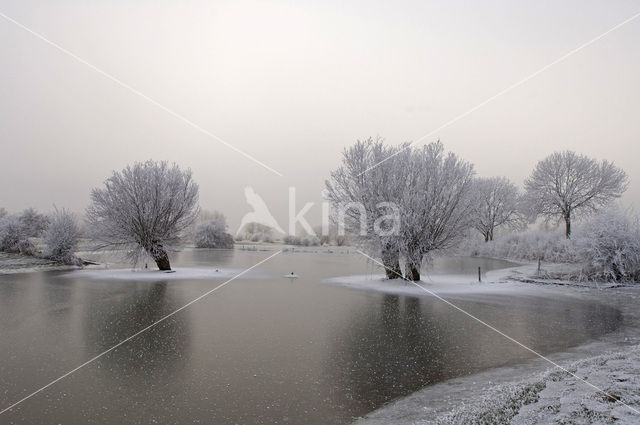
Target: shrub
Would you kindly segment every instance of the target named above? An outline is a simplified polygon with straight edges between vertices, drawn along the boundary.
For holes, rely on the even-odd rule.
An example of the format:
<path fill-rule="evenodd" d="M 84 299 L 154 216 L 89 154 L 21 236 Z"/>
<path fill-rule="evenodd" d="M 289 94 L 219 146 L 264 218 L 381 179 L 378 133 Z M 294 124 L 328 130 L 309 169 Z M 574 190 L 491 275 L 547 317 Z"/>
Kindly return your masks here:
<path fill-rule="evenodd" d="M 301 237 L 292 235 L 286 235 L 283 239 L 284 243 L 289 245 L 306 246 L 316 246 L 320 245 L 320 240 L 317 236 L 311 235 Z"/>
<path fill-rule="evenodd" d="M 46 215 L 38 213 L 34 208 L 28 208 L 21 212 L 18 218 L 22 227 L 22 230 L 26 237 L 40 237 L 48 227 L 49 223 L 49 219 Z"/>
<path fill-rule="evenodd" d="M 235 239 L 237 241 L 266 242 L 273 242 L 274 238 L 274 229 L 261 223 L 251 222 L 238 229 Z"/>
<path fill-rule="evenodd" d="M 195 229 L 194 240 L 196 247 L 201 248 L 233 248 L 234 243 L 233 238 L 230 234 L 226 233 L 226 225 L 223 223 L 216 220 L 207 220 L 197 225 Z"/>
<path fill-rule="evenodd" d="M 77 248 L 79 236 L 79 229 L 77 221 L 73 214 L 65 210 L 60 211 L 56 210 L 52 217 L 48 228 L 44 236 L 46 247 L 45 256 L 50 259 L 66 264 L 81 265 L 81 260 L 74 255 Z"/>
<path fill-rule="evenodd" d="M 518 232 L 504 235 L 497 240 L 486 242 L 480 240 L 468 242 L 463 251 L 471 255 L 526 261 L 535 261 L 540 260 L 559 263 L 574 263 L 580 260 L 577 254 L 572 240 L 567 240 L 564 234 L 559 231 L 530 230 L 523 232 Z"/>
<path fill-rule="evenodd" d="M 283 241 L 285 244 L 292 245 L 299 245 L 299 238 L 293 235 L 287 235 L 283 237 Z"/>
<path fill-rule="evenodd" d="M 621 211 L 614 209 L 594 216 L 580 227 L 576 240 L 577 249 L 585 264 L 583 270 L 583 277 L 590 280 L 600 280 L 616 282 L 635 281 L 640 280 L 640 227 L 637 219 L 632 220 Z"/>
<path fill-rule="evenodd" d="M 20 242 L 27 240 L 27 238 L 23 231 L 23 227 L 18 217 L 14 215 L 10 215 L 0 219 L 0 250 L 7 252 L 16 253 L 20 252 Z"/>
<path fill-rule="evenodd" d="M 29 240 L 27 239 L 23 239 L 18 242 L 17 247 L 18 252 L 21 254 L 29 256 L 35 256 L 37 253 L 37 249 L 35 245 Z"/>

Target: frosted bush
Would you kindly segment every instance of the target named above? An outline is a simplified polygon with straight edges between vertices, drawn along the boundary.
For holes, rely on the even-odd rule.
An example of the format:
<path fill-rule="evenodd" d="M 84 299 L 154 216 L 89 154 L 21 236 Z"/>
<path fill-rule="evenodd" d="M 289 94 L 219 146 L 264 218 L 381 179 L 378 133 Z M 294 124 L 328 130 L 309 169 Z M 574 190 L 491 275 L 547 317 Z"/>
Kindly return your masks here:
<path fill-rule="evenodd" d="M 640 227 L 637 219 L 632 220 L 620 210 L 610 210 L 593 217 L 581 226 L 576 241 L 579 253 L 585 264 L 583 270 L 584 277 L 590 280 L 600 280 L 617 282 L 634 281 L 640 280 Z"/>
<path fill-rule="evenodd" d="M 301 244 L 305 246 L 316 246 L 320 245 L 320 239 L 316 236 L 312 235 L 308 235 L 301 238 Z"/>
<path fill-rule="evenodd" d="M 0 250 L 2 251 L 16 253 L 20 252 L 20 248 L 19 246 L 21 241 L 25 241 L 27 238 L 23 231 L 23 227 L 18 217 L 14 215 L 10 215 L 0 219 Z"/>
<path fill-rule="evenodd" d="M 566 239 L 565 235 L 559 231 L 530 230 L 523 232 L 511 233 L 489 242 L 480 241 L 468 242 L 463 251 L 472 255 L 526 261 L 535 261 L 539 260 L 558 263 L 574 263 L 580 260 L 577 254 L 573 241 Z"/>
<path fill-rule="evenodd" d="M 258 223 L 252 222 L 247 224 L 238 231 L 235 238 L 236 241 L 266 242 L 273 242 L 273 237 L 274 229 L 268 226 Z"/>
<path fill-rule="evenodd" d="M 60 211 L 56 210 L 44 235 L 44 241 L 46 246 L 45 255 L 48 258 L 66 264 L 74 264 L 78 265 L 82 262 L 74 255 L 77 248 L 79 236 L 79 229 L 77 221 L 73 214 L 65 210 Z"/>
<path fill-rule="evenodd" d="M 286 235 L 285 237 L 284 235 L 283 241 L 285 244 L 292 245 L 301 245 L 301 241 L 299 237 L 292 235 Z"/>
<path fill-rule="evenodd" d="M 226 232 L 226 225 L 222 222 L 211 219 L 198 224 L 195 229 L 194 239 L 196 247 L 201 248 L 233 248 L 234 242 L 232 236 Z"/>
<path fill-rule="evenodd" d="M 38 252 L 36 247 L 33 242 L 27 239 L 23 239 L 18 242 L 17 247 L 17 251 L 21 254 L 29 256 L 35 256 Z"/>
<path fill-rule="evenodd" d="M 19 215 L 11 215 L 0 218 L 0 251 L 15 253 L 19 253 L 24 255 L 33 256 L 37 254 L 37 248 L 34 243 L 29 240 L 29 237 L 33 237 L 40 236 L 48 224 L 48 218 L 41 214 L 30 208 L 26 210 Z"/>
<path fill-rule="evenodd" d="M 309 235 L 300 237 L 292 235 L 288 235 L 283 238 L 283 242 L 288 245 L 309 246 L 319 246 L 321 243 L 321 239 L 314 235 Z"/>
<path fill-rule="evenodd" d="M 18 218 L 22 227 L 22 230 L 26 237 L 40 237 L 48 227 L 49 223 L 49 219 L 46 215 L 38 213 L 34 208 L 28 208 L 21 212 Z"/>

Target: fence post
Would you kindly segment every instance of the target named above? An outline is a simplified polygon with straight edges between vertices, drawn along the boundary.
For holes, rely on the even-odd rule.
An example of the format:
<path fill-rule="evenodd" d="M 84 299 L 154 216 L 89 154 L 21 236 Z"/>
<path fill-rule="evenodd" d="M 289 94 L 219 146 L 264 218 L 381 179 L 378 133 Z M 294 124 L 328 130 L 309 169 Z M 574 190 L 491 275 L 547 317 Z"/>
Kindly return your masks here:
<path fill-rule="evenodd" d="M 482 282 L 481 277 L 481 268 L 479 265 L 478 270 L 478 282 Z"/>

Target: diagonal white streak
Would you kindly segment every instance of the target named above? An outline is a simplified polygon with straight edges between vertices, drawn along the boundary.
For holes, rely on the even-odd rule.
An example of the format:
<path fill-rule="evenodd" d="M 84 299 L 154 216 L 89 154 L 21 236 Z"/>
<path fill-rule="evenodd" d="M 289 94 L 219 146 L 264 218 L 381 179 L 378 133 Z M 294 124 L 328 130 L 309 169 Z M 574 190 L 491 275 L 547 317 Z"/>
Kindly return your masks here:
<path fill-rule="evenodd" d="M 0 411 L 0 415 L 10 410 L 39 393 L 50 387 L 56 383 L 119 347 L 162 322 L 171 317 L 231 282 L 236 279 L 280 254 L 282 251 L 277 252 L 246 269 L 219 285 L 179 308 L 168 314 L 118 343 L 110 348 L 104 351 L 64 374 L 9 406 Z"/>
<path fill-rule="evenodd" d="M 0 11 L 0 17 L 1 17 L 67 55 L 106 78 L 112 81 L 145 100 L 205 135 L 213 139 L 277 175 L 282 177 L 284 175 L 253 156 L 236 147 L 187 118 L 179 113 L 165 106 L 159 102 L 128 84 L 78 56 L 72 52 L 17 21 Z"/>
<path fill-rule="evenodd" d="M 407 281 L 413 284 L 422 290 L 476 321 L 533 354 L 565 372 L 581 382 L 606 395 L 610 400 L 614 400 L 618 403 L 625 406 L 634 412 L 640 415 L 640 411 L 632 407 L 610 394 L 598 387 L 576 375 L 560 365 L 520 342 L 491 325 L 440 296 L 436 293 L 420 285 L 414 281 Z M 360 250 L 355 250 L 360 254 L 387 270 L 390 270 L 402 278 L 404 277 L 394 270 L 387 268 L 384 264 L 368 255 Z"/>
<path fill-rule="evenodd" d="M 406 150 L 412 145 L 421 141 L 450 126 L 471 114 L 496 99 L 531 80 L 555 65 L 563 61 L 601 39 L 612 32 L 640 17 L 640 11 L 630 17 L 610 28 L 606 31 L 566 53 L 557 59 L 544 66 L 531 74 L 507 87 L 468 110 L 460 114 L 433 130 L 412 142 L 408 143 L 405 147 L 366 169 L 357 176 L 361 176 L 374 168 Z"/>

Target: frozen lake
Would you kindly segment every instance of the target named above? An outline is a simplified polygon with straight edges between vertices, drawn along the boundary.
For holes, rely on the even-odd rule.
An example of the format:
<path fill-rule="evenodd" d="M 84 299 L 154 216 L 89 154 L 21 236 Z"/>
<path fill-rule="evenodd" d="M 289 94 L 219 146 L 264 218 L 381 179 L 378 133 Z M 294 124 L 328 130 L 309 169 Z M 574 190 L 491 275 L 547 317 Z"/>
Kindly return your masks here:
<path fill-rule="evenodd" d="M 359 254 L 289 252 L 277 256 L 252 273 L 231 283 L 43 391 L 2 416 L 0 423 L 87 423 L 344 424 L 392 400 L 434 383 L 494 367 L 526 361 L 531 354 L 433 297 L 409 297 L 357 290 L 321 283 L 326 278 L 367 273 L 372 268 Z M 267 257 L 272 252 L 191 250 L 181 253 L 173 263 L 179 269 L 176 273 L 150 278 L 143 273 L 128 279 L 111 271 L 43 272 L 0 276 L 0 410 L 69 371 L 223 282 L 226 271 L 246 268 Z M 457 305 L 541 353 L 561 351 L 618 328 L 622 316 L 612 308 L 572 298 L 491 294 L 455 299 Z M 475 274 L 480 265 L 485 270 L 509 266 L 505 261 L 455 258 L 437 262 L 434 273 Z M 281 277 L 291 271 L 299 276 L 296 280 Z M 220 268 L 220 277 L 203 273 Z"/>

